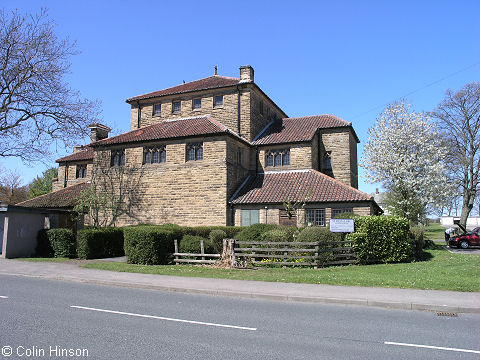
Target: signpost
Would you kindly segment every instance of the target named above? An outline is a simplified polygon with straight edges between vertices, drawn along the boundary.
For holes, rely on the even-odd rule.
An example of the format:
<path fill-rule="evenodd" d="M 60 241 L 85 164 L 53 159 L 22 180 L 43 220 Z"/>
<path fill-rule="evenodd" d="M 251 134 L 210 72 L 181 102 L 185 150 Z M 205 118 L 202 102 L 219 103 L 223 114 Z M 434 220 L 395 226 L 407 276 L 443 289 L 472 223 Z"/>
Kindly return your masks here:
<path fill-rule="evenodd" d="M 330 222 L 330 231 L 336 233 L 350 233 L 354 232 L 354 220 L 352 219 L 331 219 Z"/>

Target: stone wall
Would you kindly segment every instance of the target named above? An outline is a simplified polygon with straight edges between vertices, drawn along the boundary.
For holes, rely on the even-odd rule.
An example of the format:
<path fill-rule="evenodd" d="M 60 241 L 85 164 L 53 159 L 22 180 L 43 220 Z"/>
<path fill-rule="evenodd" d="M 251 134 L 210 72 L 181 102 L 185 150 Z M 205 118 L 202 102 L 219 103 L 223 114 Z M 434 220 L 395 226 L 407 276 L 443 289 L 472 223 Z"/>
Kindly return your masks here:
<path fill-rule="evenodd" d="M 123 194 L 133 194 L 133 197 L 124 199 L 126 209 L 115 221 L 116 226 L 134 225 L 140 223 L 160 224 L 167 223 L 174 223 L 185 226 L 208 225 L 227 225 L 227 144 L 228 140 L 224 137 L 215 138 L 191 138 L 191 142 L 203 142 L 203 160 L 195 161 L 185 161 L 186 143 L 181 141 L 171 141 L 166 144 L 166 163 L 143 165 L 143 146 L 133 146 L 126 149 L 126 162 L 123 184 L 134 188 L 123 188 Z M 96 168 L 109 168 L 110 150 L 96 151 L 94 163 Z M 111 169 L 107 173 L 95 172 L 97 177 L 108 178 L 115 170 Z M 114 183 L 118 185 L 118 178 Z M 99 178 L 94 181 L 100 182 Z"/>
<path fill-rule="evenodd" d="M 311 143 L 302 143 L 304 144 L 277 145 L 259 148 L 259 170 L 270 171 L 308 169 L 312 168 L 312 147 Z M 266 152 L 273 150 L 283 150 L 286 149 L 290 149 L 290 165 L 286 166 L 274 167 L 266 167 Z"/>
<path fill-rule="evenodd" d="M 93 166 L 92 162 L 81 161 L 77 163 L 73 162 L 63 163 L 59 165 L 57 181 L 52 182 L 52 191 L 56 191 L 65 188 L 65 175 L 67 176 L 66 180 L 66 187 L 74 185 L 90 180 L 92 172 Z M 76 173 L 77 165 L 84 165 L 85 163 L 87 166 L 87 176 L 84 178 L 76 178 Z"/>

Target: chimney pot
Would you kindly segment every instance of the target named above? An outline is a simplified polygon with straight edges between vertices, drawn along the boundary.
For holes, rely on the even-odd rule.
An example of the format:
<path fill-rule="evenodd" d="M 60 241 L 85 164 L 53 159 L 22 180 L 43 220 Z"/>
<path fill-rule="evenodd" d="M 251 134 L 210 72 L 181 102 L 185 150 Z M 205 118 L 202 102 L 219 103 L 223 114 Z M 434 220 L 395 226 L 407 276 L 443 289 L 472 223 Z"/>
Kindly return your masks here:
<path fill-rule="evenodd" d="M 249 65 L 245 65 L 240 67 L 240 82 L 254 82 L 254 69 Z"/>
<path fill-rule="evenodd" d="M 218 75 L 218 70 L 216 64 L 214 67 L 214 75 Z"/>

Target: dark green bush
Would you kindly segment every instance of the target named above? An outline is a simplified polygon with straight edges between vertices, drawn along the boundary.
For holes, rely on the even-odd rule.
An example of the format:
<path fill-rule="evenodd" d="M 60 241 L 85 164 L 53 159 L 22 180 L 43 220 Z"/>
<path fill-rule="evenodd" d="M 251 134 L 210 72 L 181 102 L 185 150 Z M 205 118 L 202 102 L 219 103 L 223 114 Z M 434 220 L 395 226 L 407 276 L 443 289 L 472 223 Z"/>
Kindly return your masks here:
<path fill-rule="evenodd" d="M 261 237 L 263 233 L 278 228 L 278 226 L 273 224 L 255 224 L 247 227 L 245 227 L 237 234 L 236 234 L 235 238 L 241 241 L 261 241 L 262 239 Z"/>
<path fill-rule="evenodd" d="M 307 227 L 303 229 L 297 237 L 295 241 L 302 242 L 330 242 L 341 241 L 341 235 L 337 233 L 331 233 L 327 228 L 321 227 L 317 227 L 313 226 L 311 227 Z"/>
<path fill-rule="evenodd" d="M 405 261 L 411 259 L 413 253 L 409 238 L 409 223 L 407 219 L 393 216 L 365 216 L 355 218 L 356 229 L 356 233 L 347 235 L 347 240 L 353 240 L 355 251 L 361 263 L 368 263 L 381 262 L 385 263 Z"/>
<path fill-rule="evenodd" d="M 279 228 L 272 229 L 267 231 L 263 233 L 260 237 L 263 242 L 293 242 L 296 234 L 297 230 L 296 228 L 286 227 L 277 227 Z"/>
<path fill-rule="evenodd" d="M 37 257 L 54 257 L 54 252 L 50 243 L 46 229 L 41 229 L 37 234 L 37 242 L 36 251 L 35 253 Z"/>
<path fill-rule="evenodd" d="M 71 258 L 75 257 L 76 250 L 75 247 L 75 240 L 72 229 L 58 228 L 54 229 L 47 230 L 47 234 L 52 250 L 53 248 L 54 257 L 67 257 Z"/>
<path fill-rule="evenodd" d="M 416 227 L 410 227 L 410 242 L 415 259 L 420 259 L 423 253 L 423 250 L 425 246 L 425 241 L 424 234 L 425 232 L 424 227 L 418 226 L 414 226 Z"/>
<path fill-rule="evenodd" d="M 187 234 L 189 235 L 200 236 L 205 238 L 209 238 L 211 231 L 216 230 L 221 230 L 225 232 L 227 238 L 232 238 L 243 229 L 242 227 L 224 226 L 199 226 L 195 227 L 182 227 L 183 236 Z"/>
<path fill-rule="evenodd" d="M 167 264 L 169 255 L 174 252 L 174 240 L 176 237 L 175 231 L 170 231 L 160 226 L 144 226 L 140 227 L 132 227 L 124 228 L 124 249 L 128 262 L 136 264 L 154 265 L 157 264 Z"/>
<path fill-rule="evenodd" d="M 77 256 L 81 259 L 90 259 L 123 256 L 124 254 L 124 241 L 123 230 L 119 228 L 86 228 L 77 232 Z"/>
<path fill-rule="evenodd" d="M 190 235 L 186 234 L 188 235 L 184 235 L 179 244 L 179 249 L 180 253 L 200 254 L 201 250 L 201 241 L 204 240 L 204 253 L 210 254 L 215 253 L 213 242 L 209 239 L 204 238 L 199 236 Z"/>
<path fill-rule="evenodd" d="M 210 231 L 209 238 L 213 245 L 214 253 L 221 254 L 223 250 L 223 239 L 227 238 L 227 235 L 225 231 L 217 229 Z"/>

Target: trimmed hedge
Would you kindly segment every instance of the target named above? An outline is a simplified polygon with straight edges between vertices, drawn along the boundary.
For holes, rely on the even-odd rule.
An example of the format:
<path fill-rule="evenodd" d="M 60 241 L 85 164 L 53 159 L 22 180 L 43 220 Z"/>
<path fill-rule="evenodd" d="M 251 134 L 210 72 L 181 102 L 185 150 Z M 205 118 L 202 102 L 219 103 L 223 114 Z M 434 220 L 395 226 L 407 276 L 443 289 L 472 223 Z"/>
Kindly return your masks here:
<path fill-rule="evenodd" d="M 92 259 L 113 257 L 124 256 L 124 239 L 123 230 L 120 228 L 113 228 L 88 228 L 78 231 L 77 236 L 77 256 L 81 259 Z"/>
<path fill-rule="evenodd" d="M 200 236 L 204 238 L 209 238 L 211 232 L 215 230 L 221 230 L 225 232 L 227 238 L 234 238 L 236 234 L 237 234 L 245 228 L 240 227 L 230 226 L 199 226 L 195 227 L 181 227 L 183 235 L 189 235 Z"/>
<path fill-rule="evenodd" d="M 235 238 L 241 241 L 261 241 L 262 234 L 267 232 L 278 228 L 278 226 L 273 224 L 255 224 L 244 228 L 237 234 L 236 234 Z"/>
<path fill-rule="evenodd" d="M 66 257 L 71 258 L 75 257 L 76 250 L 75 247 L 76 244 L 72 229 L 58 228 L 54 229 L 47 230 L 47 236 L 51 246 L 53 253 L 54 257 Z"/>
<path fill-rule="evenodd" d="M 204 240 L 204 249 L 205 253 L 210 254 L 215 253 L 213 242 L 209 239 L 204 238 L 199 236 L 190 235 L 186 234 L 188 235 L 184 235 L 180 242 L 179 247 L 179 251 L 182 253 L 189 253 L 200 254 L 201 250 L 201 241 Z"/>
<path fill-rule="evenodd" d="M 411 259 L 413 253 L 409 238 L 409 223 L 407 219 L 394 216 L 364 216 L 364 217 L 355 217 L 356 233 L 347 235 L 346 240 L 353 240 L 355 251 L 361 263 L 370 263 L 381 262 L 385 263 L 406 261 Z"/>
<path fill-rule="evenodd" d="M 135 264 L 151 265 L 162 264 L 168 264 L 168 255 L 174 252 L 174 245 L 173 240 L 177 238 L 176 235 L 177 232 L 173 230 L 168 230 L 159 226 L 143 226 L 139 227 L 132 227 L 124 228 L 124 249 L 128 262 Z"/>
<path fill-rule="evenodd" d="M 227 238 L 227 234 L 226 232 L 222 230 L 216 229 L 217 230 L 212 230 L 209 235 L 209 238 L 213 245 L 213 249 L 215 254 L 221 254 L 223 251 L 223 239 Z"/>
<path fill-rule="evenodd" d="M 420 259 L 423 253 L 423 250 L 425 246 L 425 239 L 424 235 L 425 231 L 423 227 L 420 226 L 410 227 L 410 241 L 412 248 L 413 254 L 416 259 Z"/>
<path fill-rule="evenodd" d="M 316 227 L 307 227 L 303 229 L 297 237 L 296 241 L 301 242 L 317 242 L 315 241 L 324 242 L 333 242 L 342 240 L 341 234 L 335 233 L 330 232 L 327 228 L 321 227 Z"/>

